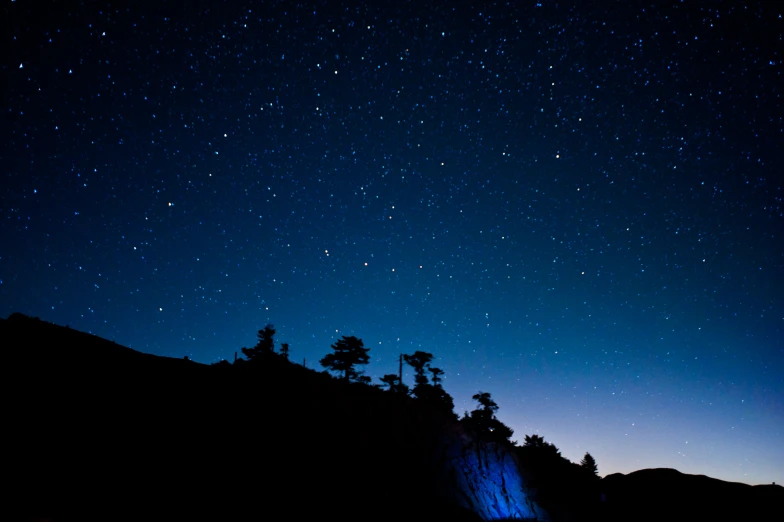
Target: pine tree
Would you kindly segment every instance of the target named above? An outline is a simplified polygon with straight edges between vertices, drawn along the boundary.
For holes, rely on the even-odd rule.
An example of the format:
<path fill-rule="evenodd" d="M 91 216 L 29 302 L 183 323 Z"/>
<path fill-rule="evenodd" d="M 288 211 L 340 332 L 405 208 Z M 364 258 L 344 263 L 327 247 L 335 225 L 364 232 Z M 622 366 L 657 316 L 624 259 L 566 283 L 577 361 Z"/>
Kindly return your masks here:
<path fill-rule="evenodd" d="M 442 388 L 441 383 L 444 371 L 438 368 L 430 367 L 430 363 L 433 359 L 433 354 L 421 351 L 417 351 L 412 354 L 405 354 L 401 357 L 414 371 L 414 378 L 415 384 L 410 393 L 417 399 L 428 403 L 433 407 L 455 418 L 453 398 Z M 428 381 L 426 372 L 432 373 L 432 383 Z"/>
<path fill-rule="evenodd" d="M 279 352 L 282 357 L 287 360 L 289 359 L 289 343 L 281 343 L 280 350 Z"/>
<path fill-rule="evenodd" d="M 362 340 L 354 336 L 344 336 L 330 347 L 335 351 L 326 355 L 320 361 L 321 365 L 331 371 L 342 374 L 342 378 L 346 381 L 352 381 L 368 383 L 370 378 L 362 375 L 363 372 L 355 369 L 355 365 L 364 365 L 369 363 L 369 349 L 365 348 Z"/>
<path fill-rule="evenodd" d="M 408 387 L 400 381 L 399 375 L 395 374 L 387 374 L 380 378 L 381 382 L 388 387 L 389 391 L 396 393 L 407 394 L 408 392 Z"/>
<path fill-rule="evenodd" d="M 560 450 L 552 443 L 546 442 L 542 436 L 534 434 L 535 435 L 526 435 L 524 441 L 523 447 L 536 448 L 538 454 L 547 457 L 545 458 L 556 457 L 561 457 Z"/>
<path fill-rule="evenodd" d="M 429 353 L 421 351 L 417 351 L 410 355 L 403 355 L 403 361 L 414 369 L 415 377 L 415 386 L 428 384 L 428 380 L 425 372 L 429 364 L 433 360 L 433 355 Z"/>
<path fill-rule="evenodd" d="M 257 334 L 258 341 L 254 348 L 242 348 L 242 353 L 251 361 L 260 356 L 274 353 L 274 336 L 276 331 L 272 324 L 267 324 L 263 329 L 259 330 Z"/>
<path fill-rule="evenodd" d="M 434 386 L 440 387 L 442 379 L 441 376 L 444 375 L 444 371 L 439 368 L 431 367 L 430 366 L 429 370 L 432 374 L 431 380 Z"/>
<path fill-rule="evenodd" d="M 486 437 L 497 440 L 509 440 L 514 433 L 513 429 L 509 427 L 496 418 L 495 413 L 499 408 L 497 404 L 492 399 L 490 393 L 480 391 L 471 398 L 478 402 L 481 407 L 474 410 L 469 413 L 467 411 L 461 421 L 479 434 Z"/>
<path fill-rule="evenodd" d="M 499 408 L 496 402 L 491 399 L 491 394 L 487 392 L 482 392 L 480 391 L 471 398 L 477 401 L 482 407 L 482 412 L 488 412 L 491 416 L 497 412 Z"/>
<path fill-rule="evenodd" d="M 598 467 L 594 458 L 587 451 L 580 464 L 581 467 L 589 471 L 594 475 L 598 475 Z"/>

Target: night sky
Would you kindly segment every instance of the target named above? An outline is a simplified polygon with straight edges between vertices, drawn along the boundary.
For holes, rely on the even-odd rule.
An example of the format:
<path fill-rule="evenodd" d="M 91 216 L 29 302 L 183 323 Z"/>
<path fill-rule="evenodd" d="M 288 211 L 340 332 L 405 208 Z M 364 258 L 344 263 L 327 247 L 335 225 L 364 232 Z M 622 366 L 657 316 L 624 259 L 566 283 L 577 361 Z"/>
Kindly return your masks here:
<path fill-rule="evenodd" d="M 784 482 L 784 56 L 784 5 L 734 2 L 575 2 L 454 3 L 408 2 L 66 2 L 72 9 L 21 0 L 4 2 L 1 63 L 0 316 L 20 312 L 105 337 L 141 351 L 211 363 L 255 343 L 257 329 L 273 322 L 279 342 L 290 342 L 292 359 L 313 368 L 341 335 L 357 335 L 371 348 L 367 373 L 375 378 L 397 370 L 398 353 L 433 352 L 460 414 L 475 407 L 470 395 L 487 390 L 500 405 L 499 418 L 515 430 L 514 440 L 538 432 L 575 462 L 591 451 L 602 475 L 660 466 L 747 483 Z"/>

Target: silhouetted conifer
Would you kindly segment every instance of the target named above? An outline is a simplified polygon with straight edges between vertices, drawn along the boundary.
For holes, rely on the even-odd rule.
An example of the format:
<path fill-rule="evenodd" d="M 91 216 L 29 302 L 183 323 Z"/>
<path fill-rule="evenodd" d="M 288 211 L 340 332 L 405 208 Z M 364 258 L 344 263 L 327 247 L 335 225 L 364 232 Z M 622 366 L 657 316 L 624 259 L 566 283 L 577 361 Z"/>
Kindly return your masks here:
<path fill-rule="evenodd" d="M 399 380 L 398 375 L 394 374 L 386 374 L 379 379 L 383 384 L 387 386 L 389 391 L 393 391 L 397 385 Z"/>
<path fill-rule="evenodd" d="M 425 374 L 427 367 L 433 358 L 433 355 L 429 353 L 421 351 L 417 351 L 410 355 L 403 355 L 403 361 L 414 369 L 415 377 L 415 385 L 428 384 L 428 380 Z"/>
<path fill-rule="evenodd" d="M 482 411 L 487 412 L 491 414 L 495 414 L 499 408 L 497 404 L 491 399 L 491 394 L 487 392 L 482 392 L 480 391 L 471 398 L 477 401 L 482 407 Z"/>
<path fill-rule="evenodd" d="M 362 340 L 354 336 L 344 336 L 330 347 L 335 351 L 328 354 L 320 360 L 320 364 L 328 370 L 342 375 L 344 380 L 368 383 L 371 379 L 362 375 L 363 371 L 357 371 L 354 366 L 368 364 L 369 360 L 369 349 L 365 348 Z"/>
<path fill-rule="evenodd" d="M 546 442 L 542 436 L 534 434 L 535 435 L 526 435 L 524 441 L 523 447 L 536 448 L 540 455 L 552 457 L 561 457 L 560 450 L 552 443 Z"/>
<path fill-rule="evenodd" d="M 490 393 L 480 391 L 472 397 L 482 407 L 466 413 L 460 421 L 481 436 L 496 440 L 509 440 L 514 432 L 511 428 L 507 426 L 495 417 L 495 413 L 499 408 L 497 404 L 492 400 Z"/>
<path fill-rule="evenodd" d="M 417 399 L 427 403 L 432 407 L 438 410 L 448 414 L 456 419 L 457 417 L 454 413 L 454 403 L 453 399 L 440 385 L 424 384 L 417 384 L 411 392 Z"/>
<path fill-rule="evenodd" d="M 431 380 L 434 386 L 439 387 L 442 380 L 441 376 L 444 375 L 444 371 L 439 368 L 431 367 L 430 366 L 429 370 L 432 374 Z"/>
<path fill-rule="evenodd" d="M 593 474 L 598 476 L 598 467 L 594 458 L 589 454 L 591 453 L 586 452 L 585 455 L 580 463 L 580 466 Z"/>
<path fill-rule="evenodd" d="M 445 373 L 440 368 L 431 368 L 429 365 L 433 358 L 431 353 L 421 351 L 417 351 L 412 354 L 404 354 L 403 359 L 405 363 L 412 367 L 414 371 L 415 384 L 410 393 L 419 400 L 426 402 L 436 409 L 456 417 L 454 413 L 454 403 L 453 398 L 441 387 L 442 375 Z M 428 371 L 433 374 L 433 383 L 429 383 L 426 373 Z"/>
<path fill-rule="evenodd" d="M 409 390 L 407 386 L 401 382 L 399 376 L 396 374 L 387 374 L 380 378 L 383 385 L 387 386 L 389 391 L 402 394 L 407 394 Z"/>
<path fill-rule="evenodd" d="M 262 329 L 257 332 L 258 341 L 254 348 L 242 348 L 242 352 L 250 362 L 260 356 L 274 353 L 274 336 L 276 332 L 272 324 L 268 324 Z"/>
<path fill-rule="evenodd" d="M 496 418 L 493 418 L 491 425 L 489 429 L 494 439 L 509 441 L 514 433 L 514 430 Z"/>
<path fill-rule="evenodd" d="M 560 455 L 559 449 L 553 444 L 548 442 L 540 435 L 525 435 L 524 445 L 515 449 L 521 464 L 527 475 L 527 482 L 532 489 L 533 499 L 549 512 L 552 520 L 601 520 L 598 510 L 600 506 L 599 495 L 599 479 L 580 465 L 572 462 Z"/>
<path fill-rule="evenodd" d="M 289 343 L 282 343 L 280 347 L 280 351 L 279 352 L 281 356 L 287 360 L 289 359 Z"/>

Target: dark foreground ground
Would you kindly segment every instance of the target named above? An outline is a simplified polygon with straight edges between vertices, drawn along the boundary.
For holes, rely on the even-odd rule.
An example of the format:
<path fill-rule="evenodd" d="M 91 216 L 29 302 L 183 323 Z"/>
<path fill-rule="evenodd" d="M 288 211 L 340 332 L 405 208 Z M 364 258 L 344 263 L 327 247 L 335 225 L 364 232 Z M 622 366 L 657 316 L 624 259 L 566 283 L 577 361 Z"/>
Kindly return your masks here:
<path fill-rule="evenodd" d="M 415 513 L 432 520 L 478 520 L 474 514 L 458 507 L 434 483 L 428 457 L 442 429 L 443 419 L 394 400 L 380 390 L 360 385 L 347 385 L 326 375 L 275 359 L 253 367 L 217 367 L 143 354 L 90 335 L 28 318 L 15 316 L 0 323 L 0 337 L 8 355 L 3 365 L 4 381 L 10 384 L 3 411 L 4 435 L 2 477 L 5 485 L 0 520 L 47 518 L 54 520 L 252 520 L 262 516 L 278 520 L 407 520 Z"/>
<path fill-rule="evenodd" d="M 22 316 L 0 320 L 0 343 L 6 348 L 1 372 L 7 392 L 2 412 L 3 456 L 0 477 L 4 485 L 0 520 L 82 521 L 87 520 L 295 520 L 392 521 L 416 520 L 477 521 L 477 514 L 459 507 L 434 466 L 445 430 L 455 429 L 453 422 L 418 404 L 366 386 L 345 384 L 318 372 L 274 358 L 260 365 L 212 366 L 143 354 L 90 335 Z M 559 467 L 526 457 L 524 450 L 519 457 L 531 497 L 547 510 L 554 522 L 591 521 L 743 521 L 784 520 L 784 489 L 780 486 L 747 486 L 661 468 L 586 481 L 567 461 Z"/>

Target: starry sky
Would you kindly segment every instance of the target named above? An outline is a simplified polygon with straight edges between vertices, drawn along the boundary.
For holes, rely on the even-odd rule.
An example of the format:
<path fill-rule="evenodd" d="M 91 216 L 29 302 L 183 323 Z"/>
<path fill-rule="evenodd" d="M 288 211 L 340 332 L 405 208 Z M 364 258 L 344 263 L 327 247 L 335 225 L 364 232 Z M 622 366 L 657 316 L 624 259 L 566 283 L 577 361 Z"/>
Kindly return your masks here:
<path fill-rule="evenodd" d="M 0 224 L 0 316 L 17 311 L 104 337 L 145 352 L 212 363 L 254 343 L 256 331 L 271 322 L 294 360 L 313 367 L 340 335 L 357 335 L 370 349 L 369 376 L 396 372 L 399 353 L 432 352 L 459 413 L 474 408 L 472 393 L 490 391 L 516 440 L 537 432 L 575 462 L 591 451 L 602 475 L 661 466 L 747 483 L 784 482 L 784 160 L 783 4 L 746 2 L 532 2 L 264 2 L 63 2 L 46 11 L 37 2 L 18 0 L 3 4 Z"/>

